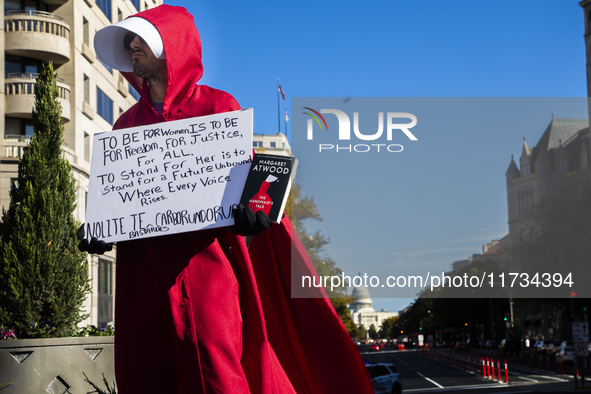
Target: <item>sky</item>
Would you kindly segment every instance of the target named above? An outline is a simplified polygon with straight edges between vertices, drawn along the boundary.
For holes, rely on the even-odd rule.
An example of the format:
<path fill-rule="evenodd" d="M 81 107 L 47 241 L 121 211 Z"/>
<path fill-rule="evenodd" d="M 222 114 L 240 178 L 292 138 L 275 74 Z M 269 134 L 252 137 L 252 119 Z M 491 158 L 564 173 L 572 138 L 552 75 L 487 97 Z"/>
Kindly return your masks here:
<path fill-rule="evenodd" d="M 200 82 L 231 93 L 243 107 L 254 108 L 254 133 L 275 134 L 278 130 L 278 78 L 287 98 L 279 103 L 282 118 L 285 106 L 290 120 L 287 124 L 287 136 L 301 136 L 304 130 L 293 126 L 303 118 L 301 106 L 292 108 L 292 103 L 316 103 L 318 108 L 332 108 L 323 103 L 342 105 L 346 97 L 351 108 L 369 103 L 360 98 L 414 98 L 391 103 L 392 110 L 405 107 L 422 114 L 415 129 L 418 142 L 403 137 L 391 142 L 404 144 L 404 153 L 385 155 L 315 155 L 308 141 L 292 141 L 293 152 L 300 161 L 297 178 L 304 195 L 312 196 L 324 220 L 320 224 L 309 223 L 310 229 L 318 229 L 332 241 L 324 250 L 348 276 L 363 272 L 385 274 L 411 273 L 418 269 L 447 271 L 452 263 L 482 251 L 482 245 L 508 233 L 505 175 L 512 156 L 520 157 L 524 136 L 530 145 L 535 145 L 554 115 L 558 117 L 586 117 L 584 101 L 519 99 L 515 102 L 505 98 L 586 97 L 584 17 L 577 0 L 533 0 L 482 2 L 470 0 L 431 1 L 374 1 L 363 4 L 353 1 L 250 2 L 201 0 L 194 1 L 166 1 L 166 4 L 184 6 L 193 15 L 202 39 L 204 75 Z M 409 305 L 413 296 L 398 298 L 373 298 L 375 310 L 397 311 Z M 342 198 L 362 189 L 381 197 L 371 201 L 374 211 L 370 214 L 356 210 L 357 198 Z M 381 181 L 376 182 L 368 169 L 378 164 L 382 170 L 373 172 Z M 342 98 L 325 101 L 303 101 L 296 98 Z M 450 108 L 445 118 L 434 108 Z M 510 111 L 523 107 L 524 119 Z M 336 129 L 336 117 L 329 115 L 331 126 Z M 285 121 L 281 119 L 280 130 L 285 134 Z M 361 116 L 377 116 L 361 110 Z M 382 100 L 387 109 L 390 101 Z"/>

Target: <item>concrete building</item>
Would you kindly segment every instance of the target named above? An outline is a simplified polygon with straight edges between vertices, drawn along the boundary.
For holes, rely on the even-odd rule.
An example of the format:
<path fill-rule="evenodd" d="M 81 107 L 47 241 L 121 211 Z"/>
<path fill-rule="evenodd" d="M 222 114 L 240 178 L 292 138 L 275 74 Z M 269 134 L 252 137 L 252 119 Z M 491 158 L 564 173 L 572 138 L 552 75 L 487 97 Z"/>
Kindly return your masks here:
<path fill-rule="evenodd" d="M 292 156 L 291 149 L 287 138 L 284 134 L 280 133 L 274 134 L 253 134 L 253 147 L 257 153 L 263 153 L 273 155 Z"/>
<path fill-rule="evenodd" d="M 393 317 L 398 317 L 398 312 L 387 312 L 383 310 L 377 313 L 373 308 L 373 303 L 369 291 L 365 286 L 362 285 L 354 288 L 351 296 L 356 300 L 348 305 L 351 312 L 351 316 L 354 322 L 358 327 L 362 325 L 368 330 L 372 324 L 375 326 L 377 331 L 381 328 L 383 320 Z"/>
<path fill-rule="evenodd" d="M 553 195 L 559 197 L 565 193 L 572 194 L 579 194 L 587 183 L 591 181 L 591 168 L 589 164 L 591 148 L 589 142 L 589 119 L 561 119 L 553 117 L 550 123 L 535 147 L 529 147 L 524 137 L 519 169 L 512 157 L 506 174 L 507 186 L 508 220 L 510 238 L 513 245 L 534 237 L 540 231 L 543 224 L 539 220 L 544 216 L 542 200 L 544 196 Z M 567 176 L 569 180 L 571 190 L 567 190 Z"/>
<path fill-rule="evenodd" d="M 52 61 L 60 79 L 58 83 L 60 101 L 63 107 L 62 118 L 65 128 L 63 154 L 71 163 L 78 188 L 78 203 L 75 216 L 78 221 L 84 222 L 90 167 L 92 137 L 95 133 L 110 130 L 118 116 L 136 102 L 138 95 L 117 71 L 105 66 L 96 58 L 93 42 L 95 32 L 105 26 L 114 23 L 140 11 L 162 4 L 162 0 L 5 0 L 2 4 L 3 25 L 0 55 L 4 69 L 1 78 L 0 127 L 4 134 L 0 141 L 0 205 L 8 207 L 10 185 L 17 176 L 18 160 L 32 135 L 31 112 L 33 106 L 35 77 L 44 63 Z M 93 292 L 86 302 L 85 309 L 91 315 L 82 325 L 93 324 L 98 325 L 113 321 L 113 307 L 115 268 L 115 252 L 100 256 L 89 256 L 89 267 Z"/>
<path fill-rule="evenodd" d="M 591 183 L 589 123 L 588 119 L 565 119 L 553 117 L 546 129 L 535 146 L 530 146 L 524 138 L 522 145 L 522 152 L 517 164 L 514 158 L 511 158 L 506 174 L 507 213 L 509 233 L 501 239 L 483 246 L 483 253 L 473 255 L 470 259 L 453 262 L 453 272 L 470 266 L 477 267 L 481 263 L 496 262 L 506 273 L 519 273 L 525 270 L 519 249 L 521 244 L 529 240 L 534 240 L 548 228 L 548 219 L 553 213 L 550 205 L 546 204 L 548 198 L 561 205 L 567 204 L 570 198 L 575 197 L 579 198 L 584 187 Z M 521 336 L 533 340 L 551 338 L 555 340 L 568 339 L 570 322 L 568 313 L 553 303 L 532 301 L 528 302 L 511 300 L 511 322 L 519 321 Z M 510 295 L 501 292 L 498 296 L 505 297 Z"/>

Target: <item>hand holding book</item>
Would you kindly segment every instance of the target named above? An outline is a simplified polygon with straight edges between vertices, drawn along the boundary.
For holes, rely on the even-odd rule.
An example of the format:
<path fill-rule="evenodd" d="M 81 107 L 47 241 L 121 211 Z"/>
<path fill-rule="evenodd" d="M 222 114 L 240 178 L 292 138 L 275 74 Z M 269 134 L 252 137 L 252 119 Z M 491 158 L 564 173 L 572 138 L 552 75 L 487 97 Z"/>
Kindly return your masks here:
<path fill-rule="evenodd" d="M 267 215 L 261 210 L 255 213 L 250 207 L 240 204 L 233 211 L 235 223 L 231 228 L 234 233 L 238 235 L 247 236 L 258 235 L 271 226 L 272 222 Z"/>

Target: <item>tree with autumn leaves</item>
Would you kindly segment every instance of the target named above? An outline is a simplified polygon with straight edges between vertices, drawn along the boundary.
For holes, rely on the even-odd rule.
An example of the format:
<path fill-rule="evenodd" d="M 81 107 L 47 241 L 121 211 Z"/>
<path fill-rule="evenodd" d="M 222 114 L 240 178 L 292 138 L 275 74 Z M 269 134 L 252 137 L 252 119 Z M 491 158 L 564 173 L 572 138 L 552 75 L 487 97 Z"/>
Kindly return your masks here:
<path fill-rule="evenodd" d="M 285 212 L 290 218 L 293 226 L 297 232 L 313 264 L 316 271 L 320 277 L 329 276 L 339 276 L 343 273 L 336 265 L 336 263 L 326 253 L 323 248 L 331 241 L 317 230 L 314 234 L 309 234 L 305 227 L 305 223 L 310 220 L 322 221 L 321 216 L 312 197 L 302 197 L 301 185 L 295 184 L 291 187 L 290 197 L 286 205 Z M 345 286 L 332 290 L 324 288 L 332 304 L 341 320 L 352 337 L 359 337 L 358 329 L 352 319 L 348 304 L 354 300 L 346 294 L 347 290 Z"/>

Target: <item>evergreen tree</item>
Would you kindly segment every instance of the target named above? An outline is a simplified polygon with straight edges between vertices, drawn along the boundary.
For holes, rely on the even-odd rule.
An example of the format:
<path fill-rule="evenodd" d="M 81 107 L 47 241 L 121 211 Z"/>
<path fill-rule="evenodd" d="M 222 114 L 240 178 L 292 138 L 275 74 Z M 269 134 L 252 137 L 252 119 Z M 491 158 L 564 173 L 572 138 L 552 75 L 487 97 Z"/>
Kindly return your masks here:
<path fill-rule="evenodd" d="M 367 330 L 363 324 L 361 324 L 358 328 L 357 334 L 357 338 L 361 340 L 365 340 L 367 336 Z"/>
<path fill-rule="evenodd" d="M 71 334 L 77 324 L 84 319 L 82 304 L 90 290 L 85 253 L 78 252 L 76 231 L 78 226 L 73 216 L 76 198 L 76 187 L 69 163 L 61 155 L 64 129 L 61 120 L 62 109 L 58 99 L 58 91 L 53 67 L 50 63 L 37 78 L 35 92 L 35 105 L 32 115 L 34 134 L 19 163 L 18 172 L 18 182 L 12 185 L 10 192 L 10 204 L 8 210 L 4 210 L 0 227 L 0 326 L 16 329 L 17 337 L 22 338 L 38 336 L 65 336 Z"/>
<path fill-rule="evenodd" d="M 374 324 L 371 324 L 368 333 L 370 338 L 375 339 L 377 339 L 378 335 L 376 327 Z"/>
<path fill-rule="evenodd" d="M 380 336 L 384 338 L 395 338 L 399 335 L 396 331 L 398 321 L 399 317 L 391 317 L 389 318 L 384 320 L 382 323 L 379 333 Z"/>

